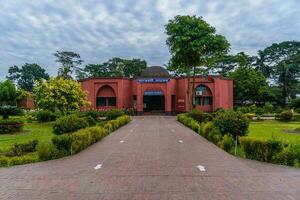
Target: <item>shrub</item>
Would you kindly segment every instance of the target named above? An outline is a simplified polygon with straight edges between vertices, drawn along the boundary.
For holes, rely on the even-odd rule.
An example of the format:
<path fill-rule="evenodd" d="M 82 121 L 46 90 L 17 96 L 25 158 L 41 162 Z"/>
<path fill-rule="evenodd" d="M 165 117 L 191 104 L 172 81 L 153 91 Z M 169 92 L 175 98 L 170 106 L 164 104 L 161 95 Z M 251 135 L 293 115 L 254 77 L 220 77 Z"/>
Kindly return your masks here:
<path fill-rule="evenodd" d="M 36 112 L 35 115 L 36 118 L 38 122 L 46 122 L 55 121 L 58 117 L 58 115 L 50 111 L 46 110 L 40 110 Z"/>
<path fill-rule="evenodd" d="M 9 158 L 5 156 L 0 156 L 0 167 L 7 167 L 9 164 Z"/>
<path fill-rule="evenodd" d="M 21 131 L 24 124 L 25 123 L 21 120 L 9 119 L 5 119 L 7 120 L 2 119 L 1 121 L 0 119 L 0 134 L 4 134 L 16 132 L 20 132 Z"/>
<path fill-rule="evenodd" d="M 272 113 L 274 109 L 274 106 L 270 103 L 268 102 L 267 101 L 263 107 L 263 112 L 266 113 Z"/>
<path fill-rule="evenodd" d="M 245 113 L 244 116 L 249 120 L 253 120 L 255 116 L 255 114 L 251 113 Z"/>
<path fill-rule="evenodd" d="M 187 116 L 192 118 L 198 122 L 200 123 L 205 122 L 212 120 L 212 115 L 208 114 L 209 113 L 205 113 L 197 109 L 195 109 L 191 110 L 188 114 L 187 112 Z"/>
<path fill-rule="evenodd" d="M 28 123 L 32 123 L 35 119 L 32 115 L 27 115 L 26 118 L 26 122 Z"/>
<path fill-rule="evenodd" d="M 105 123 L 103 127 L 110 133 L 113 132 L 113 127 L 111 123 L 110 122 L 106 122 L 108 123 Z"/>
<path fill-rule="evenodd" d="M 107 111 L 101 110 L 89 110 L 87 111 L 83 111 L 75 113 L 80 117 L 91 117 L 95 120 L 98 120 L 99 117 L 104 117 L 106 112 Z"/>
<path fill-rule="evenodd" d="M 123 110 L 119 109 L 109 109 L 111 110 L 107 110 L 105 114 L 105 115 L 109 121 L 110 120 L 115 119 L 125 114 Z"/>
<path fill-rule="evenodd" d="M 264 114 L 264 109 L 260 107 L 257 107 L 255 113 L 255 114 L 260 115 Z"/>
<path fill-rule="evenodd" d="M 201 132 L 204 137 L 207 138 L 209 133 L 210 132 L 211 132 L 214 127 L 212 123 L 213 122 L 208 122 L 206 123 L 201 126 L 201 130 L 203 130 Z"/>
<path fill-rule="evenodd" d="M 30 163 L 36 162 L 38 161 L 38 157 L 37 157 L 34 155 L 26 155 L 24 156 L 16 157 L 12 157 L 8 159 L 9 163 L 8 166 L 18 165 Z"/>
<path fill-rule="evenodd" d="M 53 132 L 58 135 L 66 133 L 71 133 L 88 126 L 88 124 L 86 120 L 75 115 L 70 115 L 59 118 L 58 121 L 57 119 L 53 126 Z"/>
<path fill-rule="evenodd" d="M 71 136 L 68 134 L 62 134 L 64 135 L 55 136 L 52 138 L 52 142 L 54 146 L 55 146 L 58 151 L 60 151 L 60 154 L 65 155 L 66 155 L 70 154 L 71 150 L 71 146 L 73 141 Z"/>
<path fill-rule="evenodd" d="M 0 106 L 0 116 L 1 114 L 3 119 L 8 119 L 10 115 L 23 115 L 24 113 L 24 111 L 16 106 L 6 105 L 4 106 Z"/>
<path fill-rule="evenodd" d="M 37 151 L 38 155 L 41 160 L 48 160 L 55 159 L 60 157 L 59 152 L 58 148 L 57 150 L 56 148 L 52 143 L 46 144 L 47 143 L 42 143 L 37 146 Z"/>
<path fill-rule="evenodd" d="M 186 126 L 190 128 L 196 132 L 198 133 L 200 128 L 200 124 L 195 120 L 193 118 L 189 117 L 185 114 L 181 114 L 177 115 L 177 120 L 184 124 Z"/>
<path fill-rule="evenodd" d="M 298 145 L 293 144 L 289 144 L 288 146 L 284 148 L 281 152 L 277 153 L 274 157 L 274 162 L 280 164 L 281 164 L 298 167 L 300 160 L 300 147 L 299 143 Z"/>
<path fill-rule="evenodd" d="M 282 112 L 278 115 L 276 115 L 276 119 L 278 119 L 282 121 L 286 121 L 287 122 L 292 120 L 293 119 L 293 115 L 292 111 L 288 110 Z"/>
<path fill-rule="evenodd" d="M 229 134 L 227 134 L 223 136 L 221 141 L 218 143 L 218 147 L 219 146 L 224 150 L 228 152 L 232 149 L 234 148 L 234 141 L 233 137 Z"/>
<path fill-rule="evenodd" d="M 222 134 L 223 135 L 229 133 L 235 137 L 236 135 L 241 136 L 242 136 L 246 135 L 248 131 L 249 123 L 248 119 L 240 112 L 228 111 L 227 111 L 223 113 L 220 113 L 215 117 L 213 121 L 213 125 L 218 128 Z"/>
<path fill-rule="evenodd" d="M 105 127 L 98 126 L 90 127 L 83 129 L 77 131 L 72 134 L 66 134 L 55 136 L 53 137 L 52 141 L 55 151 L 56 149 L 54 156 L 59 157 L 66 155 L 68 155 L 79 152 L 86 148 L 92 144 L 100 140 L 107 135 L 114 129 L 114 130 L 127 123 L 130 122 L 131 118 L 129 116 L 126 115 L 119 117 L 116 119 L 106 123 L 110 125 L 108 129 Z M 50 154 L 51 157 L 51 153 L 46 153 L 46 155 Z M 49 157 L 45 156 L 43 156 L 47 159 Z"/>
<path fill-rule="evenodd" d="M 96 121 L 93 117 L 89 116 L 88 116 L 84 117 L 84 118 L 90 127 L 91 126 L 95 126 L 96 125 Z"/>
<path fill-rule="evenodd" d="M 73 153 L 77 153 L 81 151 L 89 146 L 94 143 L 100 140 L 107 135 L 108 131 L 105 129 L 101 127 L 91 127 L 81 130 L 80 130 L 71 135 L 72 139 L 72 151 Z"/>
<path fill-rule="evenodd" d="M 298 121 L 300 121 L 300 114 L 296 113 L 298 114 L 294 114 L 293 116 L 293 120 Z"/>
<path fill-rule="evenodd" d="M 34 152 L 36 151 L 36 147 L 38 143 L 38 140 L 34 140 L 24 143 L 16 143 L 6 155 L 9 156 L 21 156 L 27 153 Z"/>
<path fill-rule="evenodd" d="M 237 106 L 235 110 L 238 112 L 246 113 L 250 113 L 251 112 L 249 108 L 250 107 L 244 106 L 239 106 L 238 108 Z"/>
<path fill-rule="evenodd" d="M 206 137 L 207 139 L 215 144 L 218 144 L 222 139 L 222 135 L 219 130 L 220 129 L 218 129 L 214 127 L 207 133 L 207 137 Z"/>
<path fill-rule="evenodd" d="M 269 162 L 272 161 L 273 157 L 274 156 L 278 153 L 282 151 L 283 147 L 282 143 L 280 141 L 272 140 L 259 140 L 251 138 L 243 137 L 241 139 L 240 137 L 240 142 L 241 146 L 245 153 L 246 158 Z"/>

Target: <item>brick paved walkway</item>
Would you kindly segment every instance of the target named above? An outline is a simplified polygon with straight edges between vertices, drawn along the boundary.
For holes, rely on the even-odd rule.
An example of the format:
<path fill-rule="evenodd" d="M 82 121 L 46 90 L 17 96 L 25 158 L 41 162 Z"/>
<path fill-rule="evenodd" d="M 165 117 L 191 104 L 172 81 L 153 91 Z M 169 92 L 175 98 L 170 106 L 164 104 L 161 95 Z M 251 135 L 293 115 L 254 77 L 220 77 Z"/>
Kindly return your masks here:
<path fill-rule="evenodd" d="M 0 199 L 24 199 L 28 200 L 37 199 L 111 199 L 115 200 L 122 199 L 132 200 L 139 199 L 159 200 L 182 199 L 206 200 L 213 199 L 288 199 L 292 200 L 300 199 L 300 170 L 289 167 L 280 166 L 237 158 L 228 154 L 177 122 L 174 117 L 152 116 L 135 117 L 131 123 L 118 130 L 101 141 L 82 152 L 73 156 L 51 161 L 8 168 L 0 168 Z M 201 171 L 196 167 L 202 165 L 206 171 Z M 97 164 L 99 169 L 94 169 Z"/>

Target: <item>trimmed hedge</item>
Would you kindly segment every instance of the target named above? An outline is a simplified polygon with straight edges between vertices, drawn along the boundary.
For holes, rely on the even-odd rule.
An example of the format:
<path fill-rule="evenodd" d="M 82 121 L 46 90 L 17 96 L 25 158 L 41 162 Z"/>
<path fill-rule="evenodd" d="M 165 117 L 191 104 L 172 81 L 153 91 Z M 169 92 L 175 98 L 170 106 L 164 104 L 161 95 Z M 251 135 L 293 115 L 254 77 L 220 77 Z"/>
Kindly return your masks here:
<path fill-rule="evenodd" d="M 279 164 L 292 166 L 296 167 L 300 167 L 300 145 L 298 144 L 291 144 L 287 145 L 280 141 L 272 140 L 260 140 L 251 138 L 243 137 L 239 139 L 241 140 L 240 141 L 242 148 L 245 153 L 246 158 L 252 159 Z"/>
<path fill-rule="evenodd" d="M 230 151 L 234 146 L 234 140 L 231 135 L 227 134 L 223 135 L 222 134 L 218 128 L 214 126 L 215 125 L 211 122 L 203 123 L 199 124 L 197 121 L 192 118 L 187 116 L 187 114 L 181 114 L 177 115 L 177 120 L 186 126 L 190 128 L 208 140 L 212 142 L 216 145 L 217 145 L 226 151 Z"/>
<path fill-rule="evenodd" d="M 0 156 L 0 167 L 7 167 L 15 165 L 19 165 L 31 163 L 37 162 L 39 161 L 39 157 L 35 154 L 26 154 L 28 155 L 20 156 L 10 157 L 4 156 Z"/>
<path fill-rule="evenodd" d="M 193 118 L 189 117 L 185 114 L 178 114 L 177 116 L 177 120 L 182 123 L 186 126 L 190 128 L 196 132 L 198 132 L 200 128 L 200 124 L 195 120 Z"/>
<path fill-rule="evenodd" d="M 272 162 L 273 158 L 275 155 L 283 150 L 283 145 L 280 141 L 272 140 L 261 140 L 245 137 L 243 137 L 239 139 L 241 146 L 244 151 L 246 158 L 253 159 L 261 161 L 270 162 Z"/>
<path fill-rule="evenodd" d="M 5 134 L 10 133 L 19 132 L 21 131 L 23 126 L 24 126 L 24 122 L 23 120 L 9 119 L 1 119 L 0 122 L 0 134 Z"/>
<path fill-rule="evenodd" d="M 125 111 L 121 109 L 112 109 L 108 110 L 92 110 L 76 112 L 74 113 L 80 117 L 85 117 L 89 116 L 96 120 L 99 120 L 101 118 L 105 118 L 105 120 L 112 120 L 124 115 L 125 115 Z"/>
<path fill-rule="evenodd" d="M 130 122 L 131 120 L 130 116 L 124 115 L 108 122 L 103 126 L 97 126 L 85 128 L 77 131 L 71 134 L 65 134 L 54 136 L 52 140 L 52 143 L 48 144 L 42 144 L 38 146 L 37 151 L 39 156 L 41 160 L 47 160 L 59 158 L 65 156 L 74 154 L 79 152 L 83 150 L 92 144 L 93 144 L 100 140 L 107 135 L 113 131 Z"/>
<path fill-rule="evenodd" d="M 198 122 L 200 123 L 205 122 L 211 121 L 213 117 L 212 116 L 211 114 L 207 113 L 205 113 L 197 109 L 195 109 L 191 110 L 191 111 L 187 113 L 187 116 L 192 118 Z"/>
<path fill-rule="evenodd" d="M 88 122 L 83 118 L 80 118 L 76 115 L 69 115 L 59 118 L 53 125 L 53 132 L 58 135 L 60 135 L 66 133 L 72 133 L 80 129 L 82 129 L 89 126 Z"/>

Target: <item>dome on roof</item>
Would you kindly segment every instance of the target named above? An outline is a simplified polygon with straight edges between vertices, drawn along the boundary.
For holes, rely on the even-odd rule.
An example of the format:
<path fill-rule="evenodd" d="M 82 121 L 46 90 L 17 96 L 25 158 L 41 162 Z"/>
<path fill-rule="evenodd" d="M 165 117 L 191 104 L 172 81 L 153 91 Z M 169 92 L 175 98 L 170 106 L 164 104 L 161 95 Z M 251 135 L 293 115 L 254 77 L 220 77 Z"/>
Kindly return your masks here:
<path fill-rule="evenodd" d="M 141 77 L 169 77 L 170 75 L 167 69 L 164 68 L 159 66 L 150 66 L 152 67 L 148 67 L 141 73 Z"/>

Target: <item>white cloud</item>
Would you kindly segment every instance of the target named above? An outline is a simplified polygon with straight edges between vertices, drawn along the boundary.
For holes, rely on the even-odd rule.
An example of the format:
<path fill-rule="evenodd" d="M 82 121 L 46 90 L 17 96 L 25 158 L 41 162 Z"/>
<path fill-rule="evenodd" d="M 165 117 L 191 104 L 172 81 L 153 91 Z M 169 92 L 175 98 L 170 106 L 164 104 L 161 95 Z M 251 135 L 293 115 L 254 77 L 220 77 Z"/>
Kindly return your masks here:
<path fill-rule="evenodd" d="M 164 26 L 169 19 L 177 15 L 194 15 L 202 16 L 212 25 L 216 27 L 218 33 L 225 35 L 232 45 L 232 52 L 246 51 L 248 53 L 255 54 L 257 50 L 263 48 L 272 43 L 287 40 L 297 40 L 300 36 L 300 15 L 298 11 L 300 7 L 298 0 L 245 0 L 241 1 L 231 0 L 213 0 L 209 1 L 201 0 L 127 0 L 121 1 L 117 0 L 105 1 L 88 0 L 79 2 L 75 0 L 55 1 L 51 0 L 43 1 L 38 0 L 24 1 L 20 0 L 10 1 L 1 0 L 0 21 L 0 80 L 6 76 L 8 67 L 15 64 L 20 65 L 26 62 L 36 62 L 47 68 L 51 74 L 56 75 L 57 65 L 52 54 L 57 50 L 72 50 L 80 53 L 86 63 L 92 63 L 101 62 L 114 56 L 129 57 L 139 57 L 147 60 L 150 65 L 162 65 L 168 62 L 169 56 L 165 41 Z"/>

